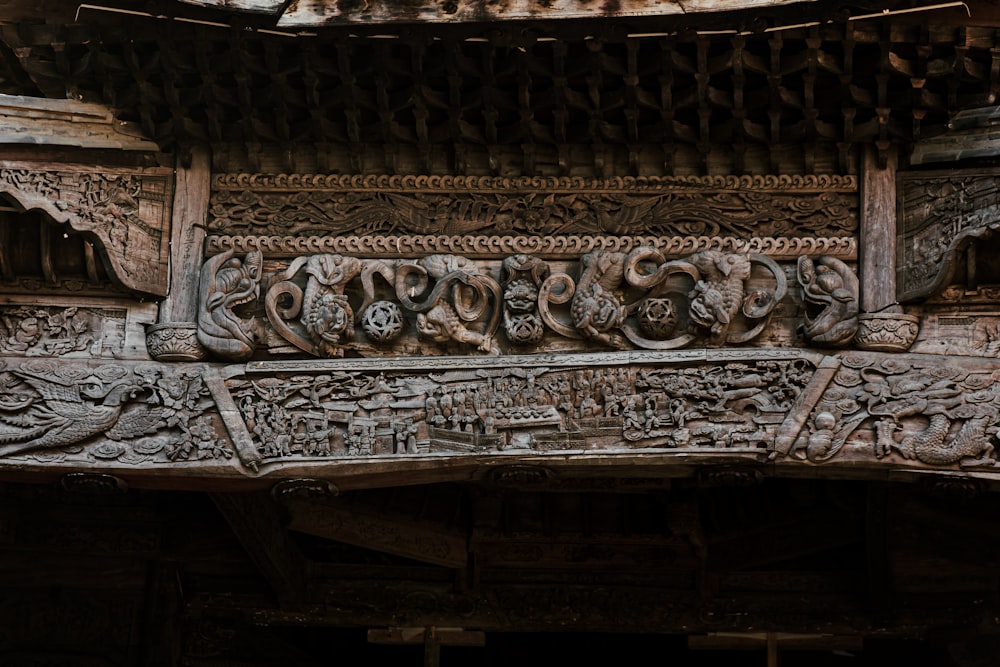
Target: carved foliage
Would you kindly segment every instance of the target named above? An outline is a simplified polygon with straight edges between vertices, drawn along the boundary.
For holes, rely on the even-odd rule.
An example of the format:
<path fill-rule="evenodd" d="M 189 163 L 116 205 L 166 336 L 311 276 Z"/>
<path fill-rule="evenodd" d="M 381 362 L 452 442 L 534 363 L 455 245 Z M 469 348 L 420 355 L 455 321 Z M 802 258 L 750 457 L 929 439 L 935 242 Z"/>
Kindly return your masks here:
<path fill-rule="evenodd" d="M 74 231 L 91 233 L 100 241 L 114 277 L 128 288 L 161 296 L 167 294 L 167 269 L 170 210 L 172 183 L 169 169 L 126 170 L 96 167 L 91 171 L 61 169 L 51 170 L 48 165 L 16 162 L 0 162 L 0 191 L 10 196 L 26 209 L 42 209 L 58 222 L 67 222 Z"/>
<path fill-rule="evenodd" d="M 218 421 L 211 411 L 213 405 L 199 369 L 181 367 L 109 365 L 71 365 L 64 362 L 33 360 L 17 364 L 5 363 L 0 371 L 0 456 L 28 455 L 40 461 L 58 461 L 66 458 L 127 463 L 190 461 L 231 457 L 232 452 Z"/>
<path fill-rule="evenodd" d="M 296 235 L 330 234 L 526 234 L 646 234 L 726 236 L 845 236 L 856 230 L 856 189 L 853 177 L 818 176 L 800 177 L 650 178 L 601 181 L 582 179 L 536 178 L 509 179 L 497 178 L 283 175 L 272 176 L 242 174 L 216 176 L 212 186 L 209 231 L 226 233 Z"/>
<path fill-rule="evenodd" d="M 4 354 L 20 356 L 100 356 L 103 352 L 120 353 L 125 336 L 125 311 L 76 307 L 41 306 L 0 307 L 0 349 Z"/>
<path fill-rule="evenodd" d="M 545 450 L 628 448 L 764 449 L 771 445 L 778 427 L 813 374 L 812 364 L 795 358 L 670 368 L 606 366 L 562 370 L 543 368 L 492 368 L 427 375 L 345 371 L 235 379 L 228 384 L 262 458 L 271 459 L 405 455 L 431 452 L 486 453 L 507 450 Z"/>

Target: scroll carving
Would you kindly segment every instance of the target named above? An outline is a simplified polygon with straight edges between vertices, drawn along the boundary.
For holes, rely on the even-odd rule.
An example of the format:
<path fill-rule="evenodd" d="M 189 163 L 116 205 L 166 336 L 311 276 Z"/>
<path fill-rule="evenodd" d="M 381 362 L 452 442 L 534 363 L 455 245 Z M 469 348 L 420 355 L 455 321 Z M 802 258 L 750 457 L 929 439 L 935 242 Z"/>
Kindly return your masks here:
<path fill-rule="evenodd" d="M 555 346 L 595 344 L 610 349 L 673 349 L 696 343 L 712 347 L 745 343 L 760 335 L 787 290 L 785 274 L 776 263 L 764 255 L 702 251 L 682 260 L 668 261 L 654 248 L 640 246 L 629 253 L 588 252 L 565 272 L 539 258 L 524 254 L 509 256 L 500 263 L 478 261 L 454 254 L 435 254 L 416 259 L 386 260 L 327 253 L 300 257 L 268 277 L 264 307 L 270 327 L 258 338 L 278 354 L 292 351 L 288 344 L 315 356 L 333 358 L 346 356 L 404 356 L 416 354 L 500 354 L 506 350 L 543 351 Z M 258 339 L 253 311 L 262 269 L 261 253 L 249 253 L 243 260 L 231 251 L 209 258 L 202 270 L 198 341 L 219 358 L 234 360 L 250 359 Z"/>
<path fill-rule="evenodd" d="M 235 174 L 216 176 L 212 187 L 209 232 L 230 234 L 299 235 L 387 234 L 402 235 L 486 233 L 492 235 L 636 234 L 730 236 L 849 236 L 857 227 L 856 179 L 847 176 L 658 178 L 597 180 L 568 178 L 501 178 Z"/>
<path fill-rule="evenodd" d="M 88 170 L 63 167 L 53 171 L 50 165 L 16 162 L 0 162 L 0 191 L 10 196 L 26 209 L 41 209 L 57 222 L 66 222 L 74 231 L 92 234 L 101 245 L 113 276 L 127 288 L 160 296 L 166 296 L 170 206 L 172 187 L 171 171 L 166 169 L 121 169 L 98 167 Z"/>
<path fill-rule="evenodd" d="M 233 455 L 226 437 L 220 437 L 220 425 L 213 409 L 214 405 L 199 370 L 181 367 L 109 365 L 90 366 L 43 360 L 31 360 L 17 364 L 4 362 L 0 368 L 0 457 L 26 456 L 45 462 L 73 459 L 112 461 L 129 464 L 227 459 Z"/>
<path fill-rule="evenodd" d="M 705 250 L 715 250 L 731 253 L 753 253 L 765 255 L 775 260 L 793 260 L 802 255 L 829 255 L 846 261 L 857 258 L 857 244 L 854 237 L 802 238 L 679 236 L 674 237 L 646 236 L 568 235 L 536 237 L 532 236 L 468 236 L 412 235 L 403 236 L 366 235 L 362 236 L 210 236 L 207 240 L 207 253 L 211 255 L 230 250 L 240 253 L 261 251 L 268 257 L 293 257 L 315 253 L 335 253 L 366 257 L 401 259 L 423 254 L 453 253 L 472 258 L 493 258 L 525 253 L 548 261 L 595 251 L 628 252 L 638 247 L 652 247 L 669 257 L 681 257 Z"/>

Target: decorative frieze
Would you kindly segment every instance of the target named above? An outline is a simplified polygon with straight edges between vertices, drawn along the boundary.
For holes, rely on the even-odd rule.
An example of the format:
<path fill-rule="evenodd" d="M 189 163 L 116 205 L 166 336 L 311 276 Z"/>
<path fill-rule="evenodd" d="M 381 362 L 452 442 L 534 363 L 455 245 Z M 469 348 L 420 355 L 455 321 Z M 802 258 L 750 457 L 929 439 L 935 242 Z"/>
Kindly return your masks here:
<path fill-rule="evenodd" d="M 695 344 L 711 347 L 746 343 L 759 337 L 788 291 L 786 272 L 768 256 L 705 250 L 681 259 L 669 260 L 655 248 L 640 246 L 628 252 L 593 251 L 571 261 L 549 262 L 529 254 L 510 255 L 501 262 L 477 261 L 460 255 L 438 254 L 394 261 L 337 254 L 314 254 L 265 268 L 259 251 L 240 257 L 230 251 L 211 257 L 202 268 L 198 340 L 219 359 L 246 360 L 254 355 L 257 341 L 264 342 L 271 354 L 283 354 L 292 347 L 318 357 L 430 355 L 480 353 L 492 354 L 600 347 L 616 349 L 673 349 Z M 263 304 L 268 328 L 253 316 Z M 267 286 L 262 305 L 256 302 L 261 283 Z M 838 298 L 850 290 L 841 287 Z"/>
<path fill-rule="evenodd" d="M 529 254 L 548 260 L 565 258 L 596 251 L 629 252 L 639 247 L 652 247 L 667 257 L 676 258 L 707 250 L 731 253 L 753 253 L 765 255 L 777 261 L 794 260 L 803 255 L 827 255 L 845 261 L 857 260 L 857 240 L 852 236 L 828 238 L 810 237 L 799 238 L 683 236 L 618 236 L 596 235 L 524 236 L 428 236 L 412 235 L 398 236 L 376 235 L 354 236 L 228 236 L 216 235 L 207 237 L 206 254 L 213 255 L 232 250 L 238 254 L 259 251 L 267 258 L 285 258 L 308 254 L 332 253 L 347 254 L 365 258 L 373 257 L 397 259 L 429 254 L 453 253 L 476 259 L 494 258 L 517 254 Z"/>
<path fill-rule="evenodd" d="M 19 360 L 0 358 L 0 457 L 51 463 L 60 463 L 139 466 L 231 459 L 234 454 L 204 379 L 203 368 L 129 363 L 73 363 L 60 360 Z"/>
<path fill-rule="evenodd" d="M 626 235 L 776 237 L 849 237 L 857 228 L 857 185 L 855 177 L 827 175 L 615 178 L 605 180 L 545 177 L 349 176 L 310 174 L 219 174 L 213 180 L 209 216 L 209 233 L 232 235 L 324 236 L 349 235 L 436 235 L 455 236 L 481 234 L 495 236 Z"/>

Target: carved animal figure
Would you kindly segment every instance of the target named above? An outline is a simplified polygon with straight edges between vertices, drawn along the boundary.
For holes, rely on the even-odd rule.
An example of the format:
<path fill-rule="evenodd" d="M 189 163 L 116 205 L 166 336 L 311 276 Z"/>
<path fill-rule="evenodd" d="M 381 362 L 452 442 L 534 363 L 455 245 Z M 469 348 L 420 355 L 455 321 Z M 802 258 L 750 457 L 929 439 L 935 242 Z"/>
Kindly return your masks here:
<path fill-rule="evenodd" d="M 801 330 L 805 339 L 811 343 L 824 346 L 839 346 L 848 344 L 853 340 L 858 327 L 858 283 L 856 275 L 848 266 L 836 258 L 825 256 L 818 258 L 815 263 L 809 257 L 803 256 L 798 259 L 797 275 L 807 305 L 805 319 Z M 820 311 L 811 316 L 810 311 L 815 311 L 815 307 L 822 307 Z"/>
<path fill-rule="evenodd" d="M 715 343 L 724 343 L 729 327 L 744 301 L 744 281 L 750 277 L 750 259 L 743 255 L 729 254 L 714 250 L 707 250 L 695 254 L 688 261 L 697 268 L 702 277 L 696 284 L 689 296 L 692 300 L 689 307 L 692 320 L 710 331 L 710 340 Z"/>
<path fill-rule="evenodd" d="M 253 354 L 256 344 L 256 319 L 252 316 L 242 319 L 235 310 L 258 299 L 262 265 L 262 254 L 256 251 L 248 253 L 242 261 L 231 250 L 209 259 L 203 266 L 200 279 L 200 297 L 197 338 L 204 347 L 221 358 L 236 361 L 248 360 Z"/>
<path fill-rule="evenodd" d="M 972 458 L 970 465 L 995 463 L 995 448 L 991 441 L 989 428 L 995 420 L 995 414 L 975 414 L 964 421 L 956 434 L 948 440 L 953 421 L 949 415 L 946 403 L 919 398 L 911 401 L 911 405 L 901 413 L 906 415 L 923 413 L 929 415 L 929 422 L 926 428 L 916 433 L 903 435 L 897 443 L 892 434 L 900 428 L 896 421 L 882 420 L 875 423 L 876 435 L 875 451 L 878 458 L 887 455 L 894 449 L 907 459 L 915 458 L 921 462 L 930 465 L 951 465 Z"/>
<path fill-rule="evenodd" d="M 417 328 L 421 337 L 440 343 L 451 341 L 474 344 L 481 351 L 499 355 L 499 350 L 492 339 L 500 322 L 501 289 L 494 279 L 482 272 L 476 264 L 467 258 L 451 255 L 431 255 L 413 263 L 405 263 L 397 267 L 395 274 L 396 296 L 407 309 L 418 313 Z M 488 314 L 488 319 L 481 333 L 469 329 L 463 322 L 474 322 Z M 431 277 L 437 281 L 425 300 L 417 302 L 413 298 L 427 292 Z"/>
<path fill-rule="evenodd" d="M 305 271 L 309 278 L 305 290 L 301 320 L 321 356 L 332 357 L 342 353 L 340 346 L 342 339 L 352 338 L 354 331 L 354 315 L 344 291 L 348 282 L 359 275 L 364 267 L 362 260 L 337 254 L 311 256 L 308 260 Z"/>
<path fill-rule="evenodd" d="M 623 347 L 623 341 L 621 337 L 610 332 L 621 327 L 628 313 L 625 307 L 613 292 L 621 284 L 624 273 L 625 254 L 615 252 L 592 252 L 582 256 L 580 260 L 582 267 L 576 290 L 571 301 L 571 315 L 573 326 L 586 337 L 612 347 Z"/>
<path fill-rule="evenodd" d="M 93 378 L 78 384 L 59 382 L 18 372 L 19 376 L 41 396 L 13 413 L 6 412 L 6 406 L 0 405 L 0 455 L 9 455 L 36 449 L 58 447 L 78 443 L 113 429 L 118 421 L 125 402 L 144 389 L 141 385 L 123 381 L 106 389 L 100 380 Z"/>

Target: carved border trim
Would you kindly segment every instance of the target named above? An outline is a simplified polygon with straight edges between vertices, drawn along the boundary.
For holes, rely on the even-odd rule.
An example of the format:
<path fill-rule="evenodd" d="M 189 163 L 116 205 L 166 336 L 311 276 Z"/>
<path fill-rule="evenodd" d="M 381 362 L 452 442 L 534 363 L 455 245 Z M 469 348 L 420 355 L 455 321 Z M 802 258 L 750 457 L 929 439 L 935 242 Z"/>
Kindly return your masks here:
<path fill-rule="evenodd" d="M 291 372 L 376 371 L 475 371 L 480 369 L 595 367 L 601 366 L 622 367 L 634 364 L 667 364 L 706 363 L 721 364 L 733 361 L 762 360 L 805 360 L 815 365 L 820 364 L 826 355 L 806 350 L 782 348 L 702 348 L 698 349 L 662 351 L 637 350 L 600 353 L 580 353 L 570 354 L 557 352 L 529 355 L 427 357 L 402 357 L 268 361 L 251 362 L 243 366 L 227 366 L 224 372 L 227 379 L 244 374 L 265 374 Z"/>
<path fill-rule="evenodd" d="M 247 189 L 261 190 L 316 189 L 339 189 L 383 191 L 388 188 L 414 191 L 423 190 L 434 192 L 453 189 L 458 190 L 507 192 L 524 189 L 543 189 L 547 191 L 592 192 L 619 191 L 662 191 L 666 189 L 713 189 L 744 190 L 749 188 L 782 190 L 855 192 L 858 186 L 856 177 L 849 175 L 780 175 L 734 176 L 644 177 L 621 177 L 609 179 L 592 179 L 580 177 L 530 177 L 510 178 L 481 176 L 391 175 L 257 174 L 215 174 L 212 180 L 212 190 Z"/>
<path fill-rule="evenodd" d="M 324 236 L 302 237 L 272 236 L 230 236 L 218 235 L 209 237 L 206 242 L 206 255 L 213 256 L 230 250 L 240 253 L 259 251 L 268 257 L 291 257 L 309 254 L 340 253 L 363 257 L 406 258 L 424 254 L 453 253 L 472 258 L 489 258 L 522 253 L 535 255 L 547 259 L 558 259 L 600 250 L 626 252 L 641 246 L 654 247 L 666 256 L 683 256 L 710 249 L 730 253 L 760 253 L 776 260 L 793 260 L 803 255 L 826 255 L 847 261 L 857 260 L 857 240 L 852 237 L 827 238 L 719 237 L 702 236 L 670 237 L 646 236 L 555 236 L 540 237 L 518 236 Z"/>

